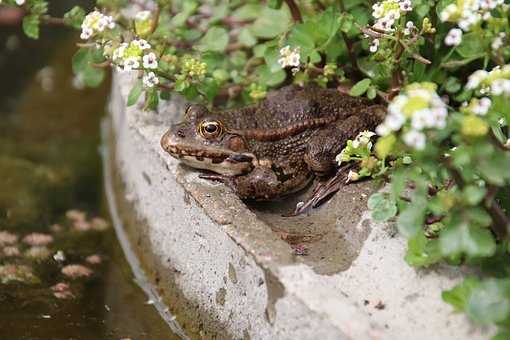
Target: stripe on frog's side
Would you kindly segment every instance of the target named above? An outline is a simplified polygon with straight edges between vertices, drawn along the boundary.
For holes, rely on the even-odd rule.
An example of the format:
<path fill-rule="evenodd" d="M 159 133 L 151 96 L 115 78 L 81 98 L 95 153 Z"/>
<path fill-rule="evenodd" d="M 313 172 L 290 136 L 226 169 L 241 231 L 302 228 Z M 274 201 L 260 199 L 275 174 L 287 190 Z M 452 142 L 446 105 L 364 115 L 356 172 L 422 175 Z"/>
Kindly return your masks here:
<path fill-rule="evenodd" d="M 325 117 L 308 119 L 298 122 L 289 125 L 285 127 L 270 129 L 258 129 L 236 130 L 229 131 L 229 132 L 241 135 L 248 139 L 260 141 L 275 141 L 283 139 L 300 133 L 308 129 L 323 126 L 327 124 L 331 123 L 337 120 L 339 116 L 328 116 L 330 117 Z"/>

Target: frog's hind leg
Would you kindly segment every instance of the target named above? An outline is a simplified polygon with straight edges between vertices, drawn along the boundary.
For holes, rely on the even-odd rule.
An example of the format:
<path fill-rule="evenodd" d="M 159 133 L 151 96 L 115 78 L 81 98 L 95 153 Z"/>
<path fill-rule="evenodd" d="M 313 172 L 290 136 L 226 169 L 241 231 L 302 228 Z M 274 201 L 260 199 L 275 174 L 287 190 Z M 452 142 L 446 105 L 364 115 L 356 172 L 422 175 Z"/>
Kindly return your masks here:
<path fill-rule="evenodd" d="M 362 131 L 368 129 L 373 128 L 362 115 L 354 115 L 338 121 L 333 125 L 328 126 L 318 131 L 311 139 L 304 156 L 304 160 L 308 165 L 311 171 L 315 173 L 317 176 L 322 177 L 329 175 L 336 169 L 336 157 L 341 151 L 348 139 L 353 139 Z"/>

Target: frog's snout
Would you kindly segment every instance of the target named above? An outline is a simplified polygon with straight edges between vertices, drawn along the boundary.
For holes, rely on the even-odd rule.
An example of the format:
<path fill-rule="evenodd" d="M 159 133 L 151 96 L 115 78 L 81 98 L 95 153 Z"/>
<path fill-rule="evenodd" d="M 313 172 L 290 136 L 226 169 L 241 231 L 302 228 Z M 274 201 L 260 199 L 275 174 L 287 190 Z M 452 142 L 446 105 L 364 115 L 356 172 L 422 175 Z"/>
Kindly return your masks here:
<path fill-rule="evenodd" d="M 177 133 L 173 133 L 172 129 L 170 129 L 161 137 L 160 144 L 163 149 L 164 150 L 172 155 L 177 153 L 177 151 L 176 147 L 178 143 L 178 139 L 181 139 L 185 137 L 185 136 L 181 130 L 177 131 Z"/>

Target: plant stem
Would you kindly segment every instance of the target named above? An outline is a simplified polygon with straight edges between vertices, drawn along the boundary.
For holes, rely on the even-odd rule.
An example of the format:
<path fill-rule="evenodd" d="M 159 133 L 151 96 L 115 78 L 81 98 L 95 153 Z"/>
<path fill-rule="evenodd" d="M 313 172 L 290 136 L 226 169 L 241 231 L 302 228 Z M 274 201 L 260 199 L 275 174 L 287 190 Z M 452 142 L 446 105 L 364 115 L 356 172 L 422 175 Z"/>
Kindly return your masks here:
<path fill-rule="evenodd" d="M 294 0 L 285 0 L 286 3 L 289 8 L 290 11 L 293 19 L 296 23 L 302 23 L 303 21 L 301 13 L 298 6 L 296 4 Z"/>

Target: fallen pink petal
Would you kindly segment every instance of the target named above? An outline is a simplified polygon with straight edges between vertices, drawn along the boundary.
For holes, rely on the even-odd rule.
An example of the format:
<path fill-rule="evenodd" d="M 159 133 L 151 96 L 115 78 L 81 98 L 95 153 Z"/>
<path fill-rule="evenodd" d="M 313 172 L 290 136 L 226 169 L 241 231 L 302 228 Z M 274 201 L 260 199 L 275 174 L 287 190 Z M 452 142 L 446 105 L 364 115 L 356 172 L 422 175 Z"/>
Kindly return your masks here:
<path fill-rule="evenodd" d="M 96 265 L 102 263 L 102 259 L 100 255 L 94 254 L 95 255 L 91 255 L 86 258 L 86 262 L 90 264 Z"/>
<path fill-rule="evenodd" d="M 10 245 L 16 243 L 18 240 L 18 236 L 14 234 L 7 231 L 0 231 L 0 246 L 3 245 Z"/>
<path fill-rule="evenodd" d="M 87 267 L 82 265 L 76 264 L 71 264 L 73 265 L 68 265 L 63 267 L 61 271 L 64 275 L 70 278 L 74 279 L 82 277 L 88 277 L 92 275 L 93 271 Z"/>
<path fill-rule="evenodd" d="M 32 233 L 27 235 L 23 238 L 23 242 L 31 246 L 45 246 L 53 242 L 53 236 L 49 235 L 50 234 L 36 233 Z"/>

